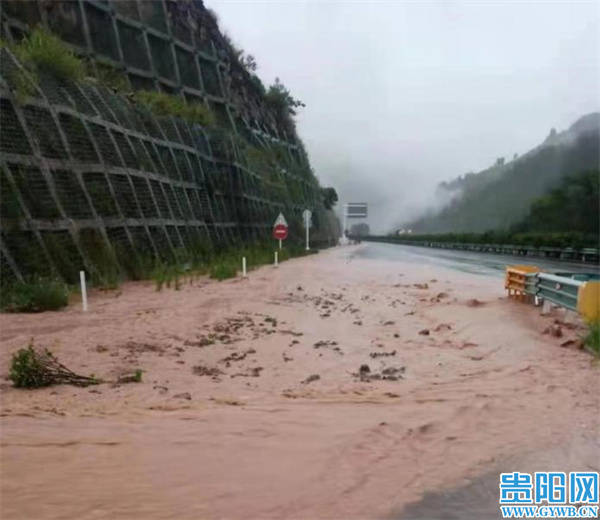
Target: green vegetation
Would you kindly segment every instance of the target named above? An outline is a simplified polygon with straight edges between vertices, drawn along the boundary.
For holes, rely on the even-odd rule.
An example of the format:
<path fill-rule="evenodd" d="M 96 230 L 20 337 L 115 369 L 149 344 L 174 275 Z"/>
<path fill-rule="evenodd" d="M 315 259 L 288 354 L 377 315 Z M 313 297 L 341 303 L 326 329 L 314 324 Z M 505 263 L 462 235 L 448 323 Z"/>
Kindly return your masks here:
<path fill-rule="evenodd" d="M 122 280 L 122 275 L 115 259 L 115 263 L 106 264 L 99 269 L 101 270 L 94 271 L 91 277 L 91 282 L 94 287 L 103 290 L 113 290 L 118 288 Z"/>
<path fill-rule="evenodd" d="M 259 99 L 252 100 L 277 117 L 279 130 L 284 130 L 287 142 L 257 137 L 242 127 L 239 133 L 217 122 L 217 116 L 223 113 L 229 118 L 228 109 L 219 103 L 211 103 L 213 110 L 201 103 L 189 103 L 182 97 L 155 91 L 137 91 L 115 101 L 115 113 L 119 112 L 125 99 L 149 109 L 142 118 L 173 116 L 206 126 L 213 155 L 219 147 L 223 149 L 227 160 L 244 163 L 263 178 L 257 179 L 242 172 L 240 182 L 236 183 L 234 197 L 249 189 L 266 199 L 280 202 L 288 206 L 304 204 L 319 198 L 319 186 L 309 165 L 304 147 L 295 134 L 293 117 L 304 104 L 291 96 L 289 90 L 277 79 L 267 92 L 255 73 L 257 66 L 254 58 L 234 49 L 237 61 L 264 96 L 264 103 Z M 82 229 L 72 237 L 63 237 L 61 232 L 43 233 L 47 255 L 37 254 L 41 260 L 34 266 L 28 261 L 30 272 L 50 273 L 55 269 L 63 280 L 76 285 L 83 254 L 91 285 L 103 289 L 117 288 L 122 279 L 154 279 L 158 291 L 165 287 L 181 288 L 183 281 L 205 273 L 218 280 L 234 277 L 241 266 L 241 257 L 246 256 L 249 268 L 273 262 L 274 244 L 265 242 L 216 252 L 209 248 L 191 248 L 170 258 L 170 253 L 159 261 L 148 253 L 138 254 L 130 250 L 130 245 L 120 246 L 122 239 L 87 229 Z M 34 94 L 36 86 L 41 80 L 51 88 L 52 77 L 66 87 L 63 82 L 91 81 L 121 93 L 130 92 L 132 88 L 125 74 L 99 62 L 77 56 L 70 46 L 44 28 L 36 28 L 15 45 L 5 45 L 23 65 L 12 79 L 13 90 L 23 101 Z M 30 281 L 12 284 L 8 291 L 3 291 L 0 308 L 13 312 L 37 312 L 64 307 L 68 299 L 67 287 L 60 281 L 37 278 Z M 105 180 L 94 177 L 95 181 L 85 180 L 87 191 L 100 217 L 111 218 L 119 214 L 110 186 Z M 207 190 L 210 196 L 215 188 L 226 192 L 230 187 L 225 167 L 206 172 L 211 182 Z M 8 210 L 15 215 L 16 225 L 22 217 L 19 197 L 9 201 Z M 289 246 L 279 254 L 280 260 L 303 253 L 303 249 Z M 53 215 L 42 205 L 39 218 L 49 219 L 61 217 L 52 203 Z M 331 208 L 338 198 L 332 187 L 323 192 Z M 139 162 L 143 165 L 147 154 L 141 153 Z M 52 259 L 53 268 L 49 268 L 46 256 Z M 290 236 L 304 236 L 299 230 Z M 292 220 L 290 229 L 300 225 Z M 27 192 L 19 185 L 21 196 Z M 29 173 L 24 171 L 22 177 L 26 178 Z"/>
<path fill-rule="evenodd" d="M 231 248 L 224 251 L 217 255 L 212 259 L 208 270 L 211 278 L 221 280 L 235 277 L 241 269 L 242 257 L 246 257 L 247 270 L 249 271 L 263 265 L 272 264 L 274 260 L 274 253 L 278 247 L 271 241 L 262 241 L 242 247 Z M 306 252 L 299 246 L 289 245 L 279 251 L 278 260 L 281 262 L 293 257 L 302 255 Z"/>
<path fill-rule="evenodd" d="M 210 277 L 219 281 L 230 278 L 236 278 L 239 267 L 241 260 L 241 256 L 237 259 L 227 257 L 225 258 L 220 258 L 215 260 L 211 266 L 209 273 Z"/>
<path fill-rule="evenodd" d="M 37 27 L 17 44 L 13 45 L 0 41 L 0 47 L 6 47 L 10 49 L 25 68 L 27 72 L 21 71 L 13 74 L 9 80 L 20 101 L 24 101 L 28 96 L 33 94 L 39 81 L 38 73 L 44 73 L 63 81 L 80 81 L 86 78 L 92 79 L 100 84 L 119 92 L 127 92 L 131 89 L 126 75 L 110 66 L 83 60 L 64 42 L 45 28 Z"/>
<path fill-rule="evenodd" d="M 14 386 L 21 388 L 34 388 L 48 386 L 53 383 L 51 377 L 45 370 L 38 354 L 33 347 L 33 342 L 27 348 L 19 349 L 12 357 L 9 379 L 13 382 Z"/>
<path fill-rule="evenodd" d="M 241 269 L 242 257 L 246 257 L 247 269 L 251 270 L 262 265 L 272 264 L 277 246 L 275 242 L 269 240 L 237 247 L 231 247 L 216 253 L 206 242 L 200 242 L 191 247 L 189 251 L 181 250 L 176 252 L 175 258 L 171 261 L 142 258 L 132 260 L 131 265 L 135 265 L 135 279 L 153 279 L 157 292 L 169 287 L 179 291 L 185 282 L 192 284 L 197 277 L 208 274 L 211 279 L 222 280 L 235 277 Z M 38 277 L 26 282 L 16 281 L 2 290 L 1 310 L 5 312 L 42 312 L 48 310 L 57 310 L 68 305 L 69 287 L 60 280 Z M 98 247 L 93 257 L 94 269 L 91 278 L 92 285 L 102 290 L 117 288 L 122 277 L 112 251 L 107 252 Z M 278 258 L 280 262 L 295 257 L 316 252 L 306 252 L 300 244 L 288 243 L 279 253 Z"/>
<path fill-rule="evenodd" d="M 336 190 L 332 187 L 328 187 L 326 188 L 321 188 L 321 192 L 324 206 L 327 210 L 331 210 L 335 205 L 338 201 L 338 196 Z"/>
<path fill-rule="evenodd" d="M 28 98 L 33 96 L 35 94 L 38 81 L 37 75 L 31 73 L 21 69 L 9 71 L 7 78 L 8 84 L 14 93 L 16 101 L 20 104 L 24 104 Z"/>
<path fill-rule="evenodd" d="M 80 243 L 92 265 L 90 276 L 92 285 L 100 289 L 109 290 L 118 288 L 123 277 L 115 252 L 98 231 L 94 230 L 86 230 L 80 234 Z"/>
<path fill-rule="evenodd" d="M 57 78 L 64 80 L 77 81 L 83 78 L 85 71 L 83 61 L 59 38 L 43 28 L 37 27 L 25 38 L 13 48 L 15 54 L 21 62 L 33 72 L 46 72 Z"/>
<path fill-rule="evenodd" d="M 79 81 L 88 76 L 93 76 L 95 81 L 118 92 L 130 91 L 129 83 L 125 75 L 106 65 L 98 64 L 94 67 L 81 59 L 59 38 L 44 28 L 37 27 L 17 44 L 11 46 L 1 43 L 12 51 L 26 69 L 27 73 L 22 71 L 13 74 L 9 81 L 19 100 L 23 101 L 34 93 L 35 87 L 39 82 L 38 73 L 45 73 L 64 81 Z M 189 121 L 207 126 L 214 124 L 215 118 L 211 111 L 201 103 L 188 103 L 181 97 L 155 91 L 139 91 L 135 93 L 136 101 L 146 106 L 157 116 L 175 115 Z"/>
<path fill-rule="evenodd" d="M 581 118 L 566 131 L 546 140 L 543 144 L 514 160 L 507 162 L 499 161 L 489 168 L 478 173 L 471 173 L 450 182 L 440 184 L 437 192 L 440 202 L 447 202 L 443 209 L 404 226 L 420 233 L 469 232 L 481 233 L 487 230 L 507 230 L 516 225 L 519 232 L 528 231 L 551 232 L 568 231 L 590 232 L 587 224 L 598 223 L 598 158 L 600 154 L 600 114 L 594 113 Z"/>
<path fill-rule="evenodd" d="M 563 232 L 576 231 L 598 237 L 600 233 L 600 170 L 590 170 L 562 179 L 560 186 L 534 201 L 527 218 L 512 228 L 516 231 L 537 232 Z"/>
<path fill-rule="evenodd" d="M 38 82 L 37 76 L 22 69 L 16 69 L 14 70 L 8 69 L 6 76 L 6 80 L 8 85 L 13 92 L 18 103 L 24 104 L 27 99 L 28 98 L 35 94 L 35 87 Z M 4 60 L 8 58 L 3 54 L 5 49 L 12 49 L 13 47 L 8 43 L 0 38 L 0 59 Z"/>
<path fill-rule="evenodd" d="M 245 150 L 245 154 L 247 159 L 248 165 L 251 169 L 257 173 L 261 174 L 266 171 L 272 169 L 275 163 L 275 159 L 274 155 L 270 150 L 253 146 L 248 146 Z"/>
<path fill-rule="evenodd" d="M 45 29 L 37 26 L 29 35 L 21 40 L 18 44 L 10 45 L 5 42 L 1 41 L 0 46 L 10 49 L 18 59 L 24 68 L 12 71 L 7 79 L 16 96 L 17 101 L 24 103 L 26 99 L 34 94 L 39 81 L 38 73 L 47 73 L 61 80 L 77 81 L 83 78 L 85 73 L 84 63 L 62 40 Z"/>
<path fill-rule="evenodd" d="M 68 288 L 62 281 L 37 277 L 27 281 L 17 281 L 7 287 L 2 289 L 2 294 L 1 307 L 4 312 L 42 312 L 48 310 L 57 310 L 64 307 L 68 304 Z"/>
<path fill-rule="evenodd" d="M 151 254 L 136 251 L 133 255 L 129 248 L 118 244 L 114 245 L 116 258 L 117 258 L 124 272 L 125 277 L 131 280 L 143 280 L 152 278 L 152 273 L 155 266 L 155 260 Z"/>
<path fill-rule="evenodd" d="M 142 382 L 142 369 L 137 369 L 133 372 L 121 374 L 118 378 L 116 382 L 117 384 L 138 383 Z"/>
<path fill-rule="evenodd" d="M 209 270 L 214 260 L 214 251 L 211 244 L 205 240 L 198 240 L 191 244 L 188 249 L 178 249 L 175 253 L 175 257 L 170 261 L 160 260 L 154 262 L 154 266 L 149 272 L 149 277 L 155 282 L 156 290 L 161 291 L 164 287 L 169 288 L 173 287 L 176 290 L 180 290 L 183 284 L 187 280 L 191 285 L 198 276 L 206 274 Z"/>
<path fill-rule="evenodd" d="M 87 73 L 87 77 L 92 79 L 98 83 L 116 92 L 123 93 L 127 93 L 132 90 L 126 74 L 110 66 L 99 63 L 95 63 L 92 67 L 92 62 L 88 62 Z"/>
<path fill-rule="evenodd" d="M 170 288 L 172 283 L 175 290 L 179 290 L 181 287 L 181 282 L 185 272 L 181 264 L 180 263 L 170 264 L 162 262 L 158 262 L 151 274 L 151 278 L 155 281 L 157 291 L 161 291 L 164 286 Z"/>
<path fill-rule="evenodd" d="M 273 240 L 269 241 L 259 242 L 231 251 L 230 256 L 237 259 L 241 270 L 241 257 L 246 257 L 248 270 L 267 264 L 273 263 L 274 259 L 274 253 L 277 249 L 277 242 Z"/>
<path fill-rule="evenodd" d="M 277 245 L 272 241 L 262 241 L 244 246 L 228 248 L 217 253 L 210 251 L 203 251 L 189 258 L 187 262 L 179 261 L 172 264 L 161 262 L 157 264 L 151 276 L 155 283 L 157 291 L 173 286 L 174 290 L 179 290 L 187 278 L 192 283 L 195 277 L 206 274 L 211 278 L 219 281 L 236 277 L 242 266 L 242 257 L 246 257 L 247 270 L 249 271 L 263 265 L 273 264 L 274 258 L 274 253 L 277 249 Z M 291 258 L 317 252 L 313 250 L 307 252 L 301 245 L 290 243 L 278 252 L 278 261 L 282 262 Z"/>
<path fill-rule="evenodd" d="M 600 321 L 596 321 L 589 324 L 589 331 L 587 335 L 584 339 L 584 347 L 593 354 L 598 357 L 600 357 Z"/>
<path fill-rule="evenodd" d="M 297 113 L 297 109 L 306 106 L 303 102 L 293 97 L 290 92 L 277 77 L 275 83 L 269 87 L 265 95 L 265 100 L 267 104 L 272 111 L 284 132 L 290 136 L 295 135 L 295 124 L 293 118 Z"/>
<path fill-rule="evenodd" d="M 135 99 L 148 108 L 157 116 L 175 116 L 186 120 L 192 123 L 196 123 L 205 126 L 211 126 L 215 124 L 215 117 L 211 110 L 201 103 L 187 103 L 184 98 L 156 91 L 139 91 L 135 93 Z"/>
<path fill-rule="evenodd" d="M 32 339 L 27 348 L 19 349 L 12 357 L 9 379 L 13 382 L 14 386 L 20 388 L 36 388 L 43 387 L 55 384 L 70 384 L 78 386 L 86 386 L 102 382 L 94 377 L 83 376 L 76 374 L 60 363 L 54 355 L 47 349 L 40 350 L 35 348 Z"/>
<path fill-rule="evenodd" d="M 266 90 L 264 85 L 262 81 L 257 75 L 253 73 L 254 74 L 250 74 L 250 80 L 251 82 L 262 96 L 266 95 Z"/>
<path fill-rule="evenodd" d="M 274 84 L 269 87 L 265 97 L 267 102 L 276 112 L 281 111 L 283 116 L 296 116 L 298 108 L 307 106 L 303 102 L 293 97 L 290 92 L 280 80 L 279 78 L 276 78 Z"/>
<path fill-rule="evenodd" d="M 523 220 L 506 230 L 497 230 L 480 233 L 451 233 L 402 235 L 394 238 L 399 241 L 408 242 L 427 242 L 518 245 L 541 247 L 549 247 L 581 249 L 586 247 L 597 248 L 599 244 L 600 228 L 600 170 L 589 170 L 563 178 L 560 185 L 545 195 L 533 201 L 529 213 Z"/>
<path fill-rule="evenodd" d="M 44 73 L 64 81 L 79 81 L 85 78 L 122 93 L 131 92 L 131 87 L 126 76 L 112 67 L 82 59 L 75 54 L 72 49 L 59 38 L 44 28 L 37 27 L 17 45 L 8 45 L 0 41 L 0 46 L 8 47 L 21 62 L 25 69 L 14 72 L 9 80 L 19 102 L 23 102 L 35 93 L 35 88 L 39 81 L 38 73 Z M 133 99 L 159 117 L 174 116 L 211 128 L 211 135 L 217 142 L 213 145 L 218 149 L 220 143 L 226 145 L 230 136 L 238 137 L 228 126 L 223 124 L 212 110 L 202 103 L 189 103 L 183 97 L 151 90 L 143 90 L 133 93 Z M 295 137 L 295 125 L 293 118 L 298 108 L 306 105 L 293 97 L 288 89 L 277 79 L 267 92 L 256 74 L 257 64 L 253 56 L 237 49 L 229 38 L 225 37 L 225 41 L 235 62 L 249 74 L 249 80 L 256 85 L 267 106 L 276 118 L 280 128 L 289 137 Z M 258 148 L 241 139 L 245 143 L 240 150 L 252 167 L 264 175 L 271 182 L 279 182 L 276 166 L 283 166 L 291 170 L 300 166 L 291 164 L 287 150 L 272 144 L 272 149 Z M 307 174 L 304 167 L 296 173 L 309 178 L 314 177 L 309 169 Z M 305 158 L 302 142 L 297 142 L 302 150 L 301 156 Z M 221 132 L 216 131 L 225 126 Z"/>

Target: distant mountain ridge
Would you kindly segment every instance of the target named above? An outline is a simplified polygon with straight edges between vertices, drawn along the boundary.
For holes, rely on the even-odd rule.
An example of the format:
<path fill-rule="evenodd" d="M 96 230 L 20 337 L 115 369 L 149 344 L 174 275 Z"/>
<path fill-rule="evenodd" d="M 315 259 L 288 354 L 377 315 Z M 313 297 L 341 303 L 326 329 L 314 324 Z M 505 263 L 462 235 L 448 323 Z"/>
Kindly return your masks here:
<path fill-rule="evenodd" d="M 556 132 L 554 128 L 542 143 L 526 153 L 507 162 L 500 157 L 493 166 L 477 173 L 470 173 L 447 182 L 440 183 L 436 191 L 437 199 L 446 203 L 443 209 L 434 214 L 427 215 L 407 225 L 414 232 L 434 233 L 453 232 L 479 232 L 506 229 L 523 219 L 527 214 L 533 201 L 561 184 L 564 178 L 589 170 L 598 169 L 600 164 L 600 111 L 582 116 L 564 132 Z"/>

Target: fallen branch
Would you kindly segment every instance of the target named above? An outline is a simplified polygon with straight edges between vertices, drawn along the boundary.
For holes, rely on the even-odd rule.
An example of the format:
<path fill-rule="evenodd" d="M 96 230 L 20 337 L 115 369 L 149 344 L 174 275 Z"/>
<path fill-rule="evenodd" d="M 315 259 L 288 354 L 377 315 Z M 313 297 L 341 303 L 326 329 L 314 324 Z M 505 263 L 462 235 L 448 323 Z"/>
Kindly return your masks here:
<path fill-rule="evenodd" d="M 47 349 L 40 350 L 35 348 L 32 341 L 27 348 L 23 348 L 13 354 L 9 377 L 15 387 L 26 388 L 35 388 L 59 384 L 69 384 L 83 387 L 103 382 L 97 378 L 80 375 L 75 373 L 59 362 L 55 356 Z"/>

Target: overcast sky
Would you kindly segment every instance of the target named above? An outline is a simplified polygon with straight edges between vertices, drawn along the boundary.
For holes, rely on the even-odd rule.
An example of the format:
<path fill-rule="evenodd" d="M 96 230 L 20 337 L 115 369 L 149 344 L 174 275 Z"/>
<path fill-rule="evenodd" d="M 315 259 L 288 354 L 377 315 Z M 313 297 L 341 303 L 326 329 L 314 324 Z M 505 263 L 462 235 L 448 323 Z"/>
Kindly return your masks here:
<path fill-rule="evenodd" d="M 552 127 L 562 131 L 582 115 L 600 109 L 600 2 L 503 2 L 300 1 L 204 0 L 218 14 L 221 28 L 230 35 L 237 46 L 256 57 L 260 79 L 268 86 L 278 76 L 294 95 L 307 104 L 298 117 L 298 130 L 307 147 L 314 168 L 322 184 L 335 186 L 342 201 L 367 201 L 370 205 L 370 226 L 381 231 L 412 216 L 431 203 L 436 182 L 488 167 L 499 157 L 522 153 L 544 140 Z"/>

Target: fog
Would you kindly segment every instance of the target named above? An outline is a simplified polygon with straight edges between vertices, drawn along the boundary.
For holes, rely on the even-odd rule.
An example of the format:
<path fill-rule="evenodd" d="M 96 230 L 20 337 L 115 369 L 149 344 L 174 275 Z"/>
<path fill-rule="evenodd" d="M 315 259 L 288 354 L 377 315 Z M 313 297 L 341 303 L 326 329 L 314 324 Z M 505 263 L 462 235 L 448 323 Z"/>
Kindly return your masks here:
<path fill-rule="evenodd" d="M 369 224 L 372 231 L 386 231 L 392 226 L 413 217 L 434 204 L 434 189 L 438 182 L 490 166 L 499 157 L 511 158 L 539 144 L 553 127 L 562 131 L 584 113 L 599 110 L 600 2 L 594 2 L 395 2 L 332 2 L 204 0 L 207 7 L 218 13 L 221 29 L 229 34 L 237 46 L 257 58 L 258 74 L 267 86 L 278 76 L 294 95 L 307 104 L 297 118 L 299 133 L 307 147 L 315 171 L 322 185 L 334 185 L 342 202 L 369 202 L 370 208 Z"/>

